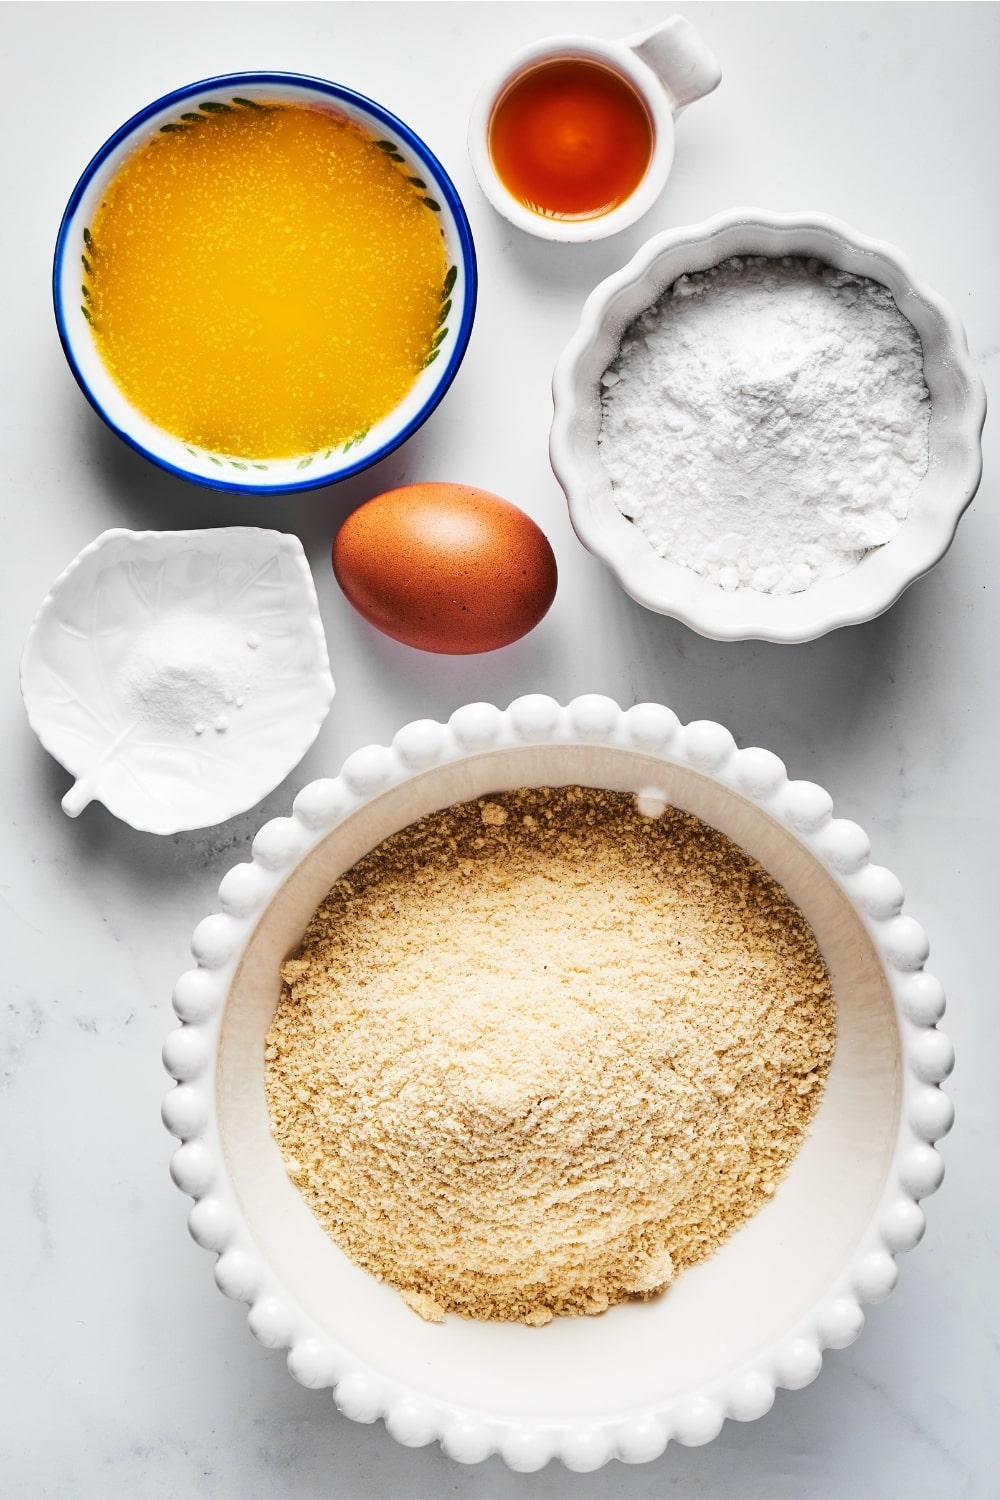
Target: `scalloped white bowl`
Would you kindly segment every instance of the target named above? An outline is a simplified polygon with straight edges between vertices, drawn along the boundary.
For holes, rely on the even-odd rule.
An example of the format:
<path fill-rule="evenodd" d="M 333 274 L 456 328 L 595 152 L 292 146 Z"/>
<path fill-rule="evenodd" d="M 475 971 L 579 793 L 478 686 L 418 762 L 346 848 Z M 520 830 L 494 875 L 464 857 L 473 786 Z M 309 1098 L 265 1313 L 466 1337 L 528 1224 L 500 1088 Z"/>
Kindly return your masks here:
<path fill-rule="evenodd" d="M 976 493 L 982 470 L 981 434 L 986 412 L 985 388 L 969 358 L 963 326 L 945 302 L 918 279 L 909 263 L 894 246 L 862 236 L 838 220 L 822 214 L 775 215 L 755 209 L 736 209 L 693 226 L 667 231 L 650 239 L 625 267 L 599 284 L 586 300 L 576 332 L 554 368 L 550 456 L 552 467 L 566 496 L 572 525 L 583 544 L 607 565 L 628 594 L 650 610 L 677 618 L 703 636 L 721 640 L 754 639 L 788 643 L 810 640 L 840 627 L 872 619 L 888 609 L 909 585 L 938 563 L 952 542 L 960 518 Z M 912 498 L 907 516 L 893 540 L 868 552 L 849 573 L 821 580 L 797 594 L 772 595 L 744 587 L 729 592 L 657 553 L 641 531 L 619 512 L 597 447 L 601 421 L 600 381 L 630 324 L 682 275 L 704 270 L 732 256 L 807 256 L 886 285 L 920 337 L 931 404 L 929 469 Z"/>
<path fill-rule="evenodd" d="M 167 532 L 108 529 L 82 550 L 51 587 L 31 627 L 21 660 L 21 689 L 30 724 L 46 749 L 78 779 L 63 798 L 62 809 L 75 818 L 93 799 L 139 830 L 163 834 L 218 824 L 256 804 L 296 766 L 315 739 L 335 695 L 312 573 L 298 537 L 253 526 Z M 135 694 L 137 667 L 146 673 L 147 703 Z M 248 685 L 236 699 L 231 685 L 236 668 Z M 206 720 L 196 732 L 192 723 L 199 714 Z"/>
<path fill-rule="evenodd" d="M 514 1469 L 535 1470 L 555 1456 L 577 1471 L 596 1468 L 614 1456 L 633 1463 L 658 1457 L 669 1440 L 698 1445 L 716 1437 L 725 1419 L 750 1420 L 769 1410 L 777 1387 L 802 1387 L 817 1375 L 825 1348 L 849 1345 L 864 1324 L 862 1304 L 886 1297 L 897 1280 L 896 1255 L 919 1242 L 926 1222 L 918 1201 L 939 1187 L 944 1165 L 932 1143 L 951 1127 L 952 1107 L 939 1086 L 953 1064 L 951 1045 L 936 1024 L 945 1009 L 941 985 L 923 969 L 928 943 L 920 926 L 901 911 L 903 892 L 893 874 L 869 861 L 869 839 L 855 823 L 833 817 L 830 796 L 814 783 L 789 780 L 778 758 L 764 749 L 738 749 L 726 728 L 708 721 L 681 725 L 669 708 L 649 703 L 624 710 L 594 694 L 562 706 L 546 696 L 521 697 L 505 711 L 481 702 L 460 708 L 446 724 L 420 719 L 401 729 L 390 747 L 370 746 L 351 755 L 336 778 L 312 782 L 297 795 L 292 816 L 268 822 L 254 840 L 252 861 L 236 865 L 220 883 L 220 910 L 201 921 L 191 944 L 198 965 L 178 979 L 173 1002 L 182 1025 L 165 1040 L 164 1064 L 177 1083 L 163 1103 L 164 1123 L 183 1142 L 172 1159 L 173 1180 L 191 1198 L 190 1231 L 216 1257 L 215 1278 L 225 1295 L 250 1303 L 249 1326 L 262 1344 L 287 1350 L 290 1372 L 307 1387 L 332 1387 L 338 1408 L 357 1421 L 383 1420 L 397 1441 L 413 1446 L 439 1441 L 447 1455 L 467 1464 L 497 1452 Z M 773 1199 L 711 1259 L 685 1272 L 666 1296 L 615 1308 L 597 1318 L 557 1319 L 542 1329 L 448 1318 L 442 1326 L 424 1323 L 388 1288 L 351 1263 L 327 1236 L 287 1176 L 269 1128 L 264 1091 L 264 1037 L 280 992 L 279 963 L 295 948 L 316 905 L 339 875 L 386 836 L 433 810 L 506 787 L 572 783 L 645 794 L 694 813 L 735 839 L 786 887 L 814 928 L 833 978 L 839 1036 L 829 1081 L 809 1136 Z"/>

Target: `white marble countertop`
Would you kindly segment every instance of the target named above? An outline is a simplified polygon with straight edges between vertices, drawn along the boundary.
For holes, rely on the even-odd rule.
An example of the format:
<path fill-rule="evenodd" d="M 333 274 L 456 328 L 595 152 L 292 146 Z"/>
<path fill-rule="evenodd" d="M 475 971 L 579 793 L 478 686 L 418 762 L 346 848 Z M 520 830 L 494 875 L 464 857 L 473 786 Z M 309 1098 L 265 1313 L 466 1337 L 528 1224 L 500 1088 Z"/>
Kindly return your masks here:
<path fill-rule="evenodd" d="M 711 643 L 631 602 L 574 538 L 547 457 L 550 373 L 589 290 L 654 232 L 740 205 L 825 211 L 904 249 L 921 275 L 958 310 L 994 401 L 1000 403 L 996 184 L 1000 179 L 1000 11 L 994 4 L 685 4 L 723 65 L 722 88 L 680 120 L 675 168 L 663 200 L 631 231 L 590 246 L 557 247 L 515 233 L 481 199 L 465 151 L 465 121 L 480 79 L 502 53 L 555 30 L 621 35 L 656 22 L 669 6 L 568 1 L 556 4 L 9 4 L 0 6 L 4 236 L 0 497 L 7 536 L 2 641 L 3 932 L 8 965 L 0 1043 L 4 1321 L 0 1491 L 11 1500 L 204 1496 L 208 1500 L 330 1500 L 334 1497 L 648 1496 L 982 1500 L 1000 1493 L 996 1146 L 1000 1041 L 994 955 L 997 845 L 998 443 L 988 419 L 985 480 L 946 559 L 880 619 L 799 647 Z M 950 1000 L 945 1026 L 957 1049 L 955 1132 L 941 1144 L 948 1170 L 923 1243 L 901 1261 L 900 1285 L 849 1350 L 828 1354 L 820 1378 L 751 1425 L 731 1424 L 705 1449 L 671 1446 L 653 1465 L 513 1475 L 495 1459 L 470 1469 L 340 1417 L 327 1393 L 303 1390 L 247 1332 L 244 1309 L 221 1298 L 166 1170 L 173 1144 L 158 1120 L 167 1081 L 159 1061 L 175 977 L 189 965 L 189 935 L 258 826 L 362 743 L 387 740 L 409 719 L 538 690 L 566 699 L 583 691 L 668 702 L 683 719 L 714 718 L 832 791 L 838 812 L 870 831 L 874 858 L 899 874 Z M 380 99 L 425 137 L 452 175 L 469 208 L 482 271 L 478 319 L 463 370 L 431 422 L 393 457 L 341 487 L 273 503 L 208 494 L 158 473 L 109 435 L 77 390 L 59 349 L 48 296 L 51 253 L 61 210 L 85 161 L 122 120 L 155 96 L 201 76 L 255 66 L 320 73 Z M 256 810 L 217 829 L 162 838 L 133 832 L 95 803 L 74 823 L 58 807 L 69 780 L 31 735 L 18 695 L 17 662 L 32 615 L 58 571 L 107 526 L 164 529 L 237 523 L 276 525 L 302 537 L 316 577 L 339 695 L 304 763 Z M 460 479 L 507 495 L 543 524 L 559 557 L 560 591 L 548 618 L 522 643 L 482 658 L 432 658 L 377 636 L 346 605 L 329 570 L 329 544 L 342 517 L 370 493 L 419 478 Z"/>

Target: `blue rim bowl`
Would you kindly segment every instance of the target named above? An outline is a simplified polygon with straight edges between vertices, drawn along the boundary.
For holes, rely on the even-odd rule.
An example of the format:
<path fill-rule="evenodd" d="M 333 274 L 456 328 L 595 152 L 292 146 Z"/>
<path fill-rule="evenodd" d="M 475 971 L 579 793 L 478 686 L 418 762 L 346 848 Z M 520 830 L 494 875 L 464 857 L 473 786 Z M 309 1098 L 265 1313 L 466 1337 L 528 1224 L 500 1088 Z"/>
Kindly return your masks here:
<path fill-rule="evenodd" d="M 216 76 L 187 85 L 157 99 L 126 121 L 94 155 L 74 188 L 59 226 L 53 266 L 53 299 L 59 337 L 71 369 L 85 396 L 107 425 L 135 451 L 169 473 L 213 489 L 243 493 L 287 494 L 326 486 L 364 470 L 390 454 L 427 420 L 451 385 L 467 348 L 475 313 L 477 290 L 476 256 L 468 219 L 457 191 L 437 158 L 413 131 L 381 105 L 341 85 L 310 76 L 283 72 L 243 72 Z M 393 157 L 426 183 L 430 210 L 438 217 L 448 256 L 450 309 L 440 356 L 427 365 L 401 403 L 362 437 L 322 452 L 289 459 L 253 461 L 199 449 L 148 421 L 124 396 L 105 367 L 93 337 L 82 286 L 85 279 L 88 227 L 101 195 L 125 158 L 187 110 L 247 106 L 239 101 L 264 99 L 330 105 L 396 149 Z"/>

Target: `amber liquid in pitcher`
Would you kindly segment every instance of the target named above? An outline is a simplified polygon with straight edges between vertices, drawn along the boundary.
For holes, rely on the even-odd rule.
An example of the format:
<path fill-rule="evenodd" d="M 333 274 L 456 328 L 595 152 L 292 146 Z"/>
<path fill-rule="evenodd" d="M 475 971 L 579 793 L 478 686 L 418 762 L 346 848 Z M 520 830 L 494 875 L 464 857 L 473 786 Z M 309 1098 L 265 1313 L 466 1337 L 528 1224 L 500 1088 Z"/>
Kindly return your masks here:
<path fill-rule="evenodd" d="M 542 216 L 561 219 L 590 219 L 609 213 L 629 198 L 643 178 L 653 152 L 653 130 L 646 107 L 636 90 L 617 71 L 591 60 L 571 57 L 554 59 L 529 68 L 508 87 L 494 109 L 489 128 L 489 148 L 493 166 L 505 187 L 523 206 Z"/>

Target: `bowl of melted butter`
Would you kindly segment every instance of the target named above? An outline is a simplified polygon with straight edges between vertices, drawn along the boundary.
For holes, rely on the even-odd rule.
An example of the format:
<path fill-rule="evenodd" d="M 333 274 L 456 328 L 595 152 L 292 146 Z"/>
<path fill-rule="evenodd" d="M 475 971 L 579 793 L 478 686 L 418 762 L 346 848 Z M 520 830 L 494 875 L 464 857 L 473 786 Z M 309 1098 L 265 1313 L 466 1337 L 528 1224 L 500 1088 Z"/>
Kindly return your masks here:
<path fill-rule="evenodd" d="M 195 82 L 155 101 L 124 124 L 95 155 L 72 192 L 56 241 L 53 288 L 58 332 L 74 375 L 96 412 L 132 447 L 166 470 L 217 489 L 290 493 L 331 483 L 372 465 L 411 435 L 435 409 L 458 370 L 470 337 L 476 302 L 476 256 L 464 208 L 444 169 L 415 133 L 381 106 L 335 83 L 288 73 L 240 73 Z"/>

